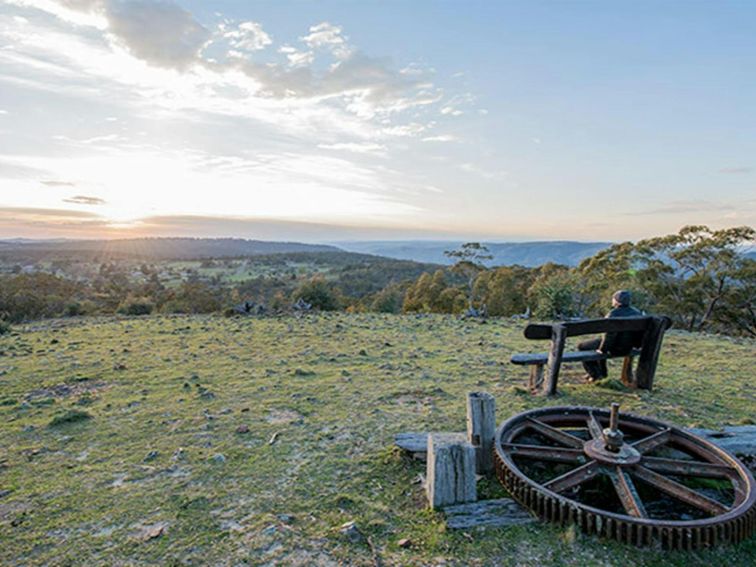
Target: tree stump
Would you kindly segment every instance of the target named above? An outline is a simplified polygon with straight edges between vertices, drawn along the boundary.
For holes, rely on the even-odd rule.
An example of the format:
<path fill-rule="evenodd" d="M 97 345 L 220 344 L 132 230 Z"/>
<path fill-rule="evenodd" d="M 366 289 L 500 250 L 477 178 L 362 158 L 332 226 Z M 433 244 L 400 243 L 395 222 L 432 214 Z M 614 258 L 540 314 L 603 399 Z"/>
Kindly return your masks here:
<path fill-rule="evenodd" d="M 463 435 L 455 434 L 438 434 L 434 433 L 428 435 L 428 451 L 426 492 L 431 507 L 435 509 L 451 505 L 473 502 L 477 499 L 475 470 L 476 454 L 475 448 L 467 441 Z"/>
<path fill-rule="evenodd" d="M 495 400 L 493 396 L 485 392 L 472 392 L 467 394 L 467 440 L 476 450 L 476 473 L 481 474 L 487 474 L 493 471 L 493 448 L 496 425 L 495 412 Z"/>

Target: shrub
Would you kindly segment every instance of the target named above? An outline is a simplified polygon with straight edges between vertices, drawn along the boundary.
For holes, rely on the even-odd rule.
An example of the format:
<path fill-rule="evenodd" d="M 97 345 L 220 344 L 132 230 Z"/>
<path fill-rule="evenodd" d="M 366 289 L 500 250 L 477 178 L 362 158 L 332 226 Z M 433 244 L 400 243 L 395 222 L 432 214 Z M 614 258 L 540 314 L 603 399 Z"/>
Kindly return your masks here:
<path fill-rule="evenodd" d="M 127 298 L 118 306 L 118 313 L 125 315 L 138 316 L 149 315 L 154 310 L 154 305 L 148 298 Z"/>
<path fill-rule="evenodd" d="M 11 332 L 11 328 L 10 324 L 6 321 L 0 320 L 0 335 L 3 335 Z"/>
<path fill-rule="evenodd" d="M 78 423 L 92 419 L 92 416 L 85 411 L 73 409 L 75 410 L 70 410 L 63 414 L 55 416 L 50 422 L 48 426 L 52 428 L 71 424 Z"/>
<path fill-rule="evenodd" d="M 292 296 L 292 300 L 295 302 L 300 299 L 312 305 L 313 308 L 325 311 L 332 311 L 338 309 L 338 292 L 321 277 L 315 277 L 302 283 L 295 291 Z"/>

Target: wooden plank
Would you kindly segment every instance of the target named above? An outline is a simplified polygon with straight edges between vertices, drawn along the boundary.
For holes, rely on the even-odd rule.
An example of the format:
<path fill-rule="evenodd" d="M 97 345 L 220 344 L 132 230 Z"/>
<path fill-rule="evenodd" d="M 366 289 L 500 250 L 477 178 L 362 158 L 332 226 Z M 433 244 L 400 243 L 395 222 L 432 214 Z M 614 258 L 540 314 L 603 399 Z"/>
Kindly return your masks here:
<path fill-rule="evenodd" d="M 495 406 L 495 399 L 491 394 L 484 392 L 472 392 L 467 394 L 467 439 L 476 449 L 476 473 L 481 474 L 488 474 L 494 470 L 493 456 L 494 436 L 496 427 Z"/>
<path fill-rule="evenodd" d="M 447 527 L 453 529 L 467 529 L 475 527 L 506 527 L 531 523 L 536 520 L 529 512 L 512 499 L 506 498 L 487 500 L 447 507 L 444 509 Z"/>
<path fill-rule="evenodd" d="M 565 326 L 567 337 L 579 336 L 589 334 L 598 334 L 610 332 L 639 331 L 645 331 L 651 323 L 652 317 L 643 316 L 639 317 L 606 318 L 577 321 L 566 321 L 553 324 L 533 323 L 527 325 L 524 331 L 525 338 L 533 340 L 546 340 L 551 339 L 554 325 L 561 325 Z"/>
<path fill-rule="evenodd" d="M 746 425 L 744 426 L 726 426 L 719 430 L 699 429 L 691 429 L 690 432 L 700 436 L 714 443 L 720 447 L 738 456 L 752 458 L 756 458 L 756 425 Z"/>
<path fill-rule="evenodd" d="M 463 433 L 445 432 L 406 432 L 396 434 L 394 438 L 394 444 L 405 451 L 412 453 L 423 453 L 427 452 L 428 435 L 430 434 L 463 435 Z"/>
<path fill-rule="evenodd" d="M 610 359 L 614 358 L 625 357 L 625 355 L 615 356 L 594 351 L 573 351 L 562 354 L 562 363 L 574 363 Z M 545 352 L 535 353 L 516 354 L 511 357 L 510 361 L 517 365 L 547 364 L 549 353 Z M 640 349 L 634 349 L 629 356 L 633 357 L 640 354 Z"/>
<path fill-rule="evenodd" d="M 475 466 L 476 455 L 474 447 L 466 441 L 465 435 L 449 434 L 430 434 L 428 438 L 427 480 L 426 489 L 428 500 L 432 508 L 436 509 L 452 505 L 477 501 Z"/>

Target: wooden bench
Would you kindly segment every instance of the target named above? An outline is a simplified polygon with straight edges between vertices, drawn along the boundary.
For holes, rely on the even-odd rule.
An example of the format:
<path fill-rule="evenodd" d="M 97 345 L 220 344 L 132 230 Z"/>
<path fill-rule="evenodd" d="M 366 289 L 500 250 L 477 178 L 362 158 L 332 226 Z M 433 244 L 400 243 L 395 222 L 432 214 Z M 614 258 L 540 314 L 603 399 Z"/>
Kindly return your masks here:
<path fill-rule="evenodd" d="M 571 363 L 589 361 L 596 361 L 619 357 L 594 351 L 564 352 L 567 337 L 608 333 L 631 332 L 642 332 L 640 348 L 634 349 L 627 355 L 621 355 L 624 359 L 622 374 L 622 382 L 629 387 L 651 390 L 664 333 L 671 325 L 671 321 L 668 317 L 649 316 L 645 317 L 612 318 L 561 322 L 551 324 L 528 324 L 524 331 L 524 337 L 533 340 L 551 340 L 550 352 L 512 355 L 511 362 L 518 365 L 530 365 L 530 387 L 532 392 L 542 392 L 548 395 L 556 395 L 560 367 L 563 362 Z M 639 359 L 636 369 L 633 373 L 633 359 L 636 355 Z M 547 372 L 544 386 L 544 371 L 546 366 Z"/>

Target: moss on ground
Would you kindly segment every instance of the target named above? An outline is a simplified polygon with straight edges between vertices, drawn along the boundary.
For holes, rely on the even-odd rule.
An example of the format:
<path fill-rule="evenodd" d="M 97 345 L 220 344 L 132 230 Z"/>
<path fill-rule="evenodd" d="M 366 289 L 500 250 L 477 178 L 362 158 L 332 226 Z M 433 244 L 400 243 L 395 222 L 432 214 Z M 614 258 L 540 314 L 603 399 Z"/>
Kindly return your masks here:
<path fill-rule="evenodd" d="M 630 392 L 613 380 L 593 385 L 580 383 L 581 368 L 566 368 L 557 400 L 530 396 L 526 391 L 527 370 L 508 364 L 510 354 L 534 349 L 521 335 L 522 323 L 499 320 L 481 324 L 445 316 L 333 315 L 300 318 L 236 319 L 201 317 L 108 318 L 42 322 L 18 327 L 0 340 L 0 563 L 11 565 L 172 565 L 316 564 L 393 565 L 753 565 L 756 542 L 689 554 L 637 549 L 583 535 L 572 529 L 539 524 L 507 529 L 446 531 L 440 515 L 427 510 L 417 478 L 424 468 L 392 448 L 393 434 L 409 430 L 464 430 L 466 391 L 485 390 L 495 395 L 499 419 L 544 404 L 606 405 L 618 400 L 624 409 L 687 426 L 738 424 L 753 419 L 756 400 L 753 384 L 754 341 L 671 332 L 665 342 L 654 392 Z M 339 525 L 353 520 L 365 537 L 352 542 L 339 533 Z M 496 482 L 484 481 L 480 491 L 491 498 L 504 494 Z M 397 545 L 402 537 L 412 540 L 410 549 Z"/>

